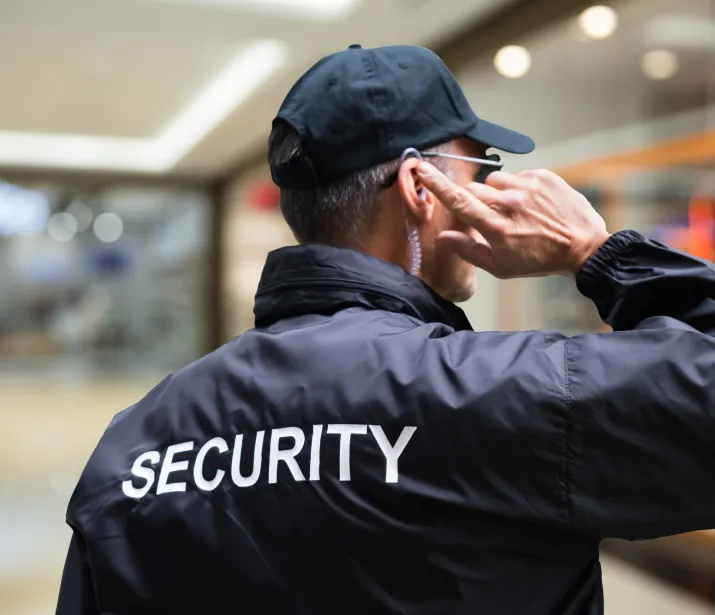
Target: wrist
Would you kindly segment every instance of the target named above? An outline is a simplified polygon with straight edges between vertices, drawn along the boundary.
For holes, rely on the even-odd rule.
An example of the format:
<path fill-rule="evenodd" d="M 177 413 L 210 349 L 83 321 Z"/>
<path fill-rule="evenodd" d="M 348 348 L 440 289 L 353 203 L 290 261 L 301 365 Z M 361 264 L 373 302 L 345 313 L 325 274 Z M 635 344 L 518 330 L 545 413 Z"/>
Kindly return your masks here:
<path fill-rule="evenodd" d="M 572 256 L 570 266 L 567 272 L 570 277 L 576 278 L 583 267 L 586 263 L 609 239 L 612 235 L 607 230 L 603 230 L 577 242 L 572 246 Z"/>

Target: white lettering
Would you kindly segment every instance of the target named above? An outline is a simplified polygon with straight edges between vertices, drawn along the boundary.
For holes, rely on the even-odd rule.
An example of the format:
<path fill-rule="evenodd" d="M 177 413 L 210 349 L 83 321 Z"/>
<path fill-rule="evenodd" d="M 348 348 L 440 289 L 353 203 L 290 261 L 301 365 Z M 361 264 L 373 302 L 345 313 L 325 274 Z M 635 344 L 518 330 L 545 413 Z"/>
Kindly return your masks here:
<path fill-rule="evenodd" d="M 240 465 L 242 453 L 243 435 L 237 435 L 235 438 L 231 469 L 231 476 L 234 483 L 239 487 L 250 487 L 256 483 L 260 474 L 262 462 L 262 454 L 265 432 L 260 430 L 256 435 L 256 439 L 254 447 L 253 466 L 251 476 L 245 477 L 241 474 Z"/>
<path fill-rule="evenodd" d="M 121 486 L 125 496 L 136 499 L 144 498 L 156 486 L 156 494 L 187 492 L 187 482 L 176 478 L 170 483 L 172 473 L 187 472 L 192 464 L 193 485 L 196 490 L 213 491 L 219 488 L 229 472 L 225 455 L 229 450 L 229 445 L 224 437 L 213 437 L 195 450 L 195 442 L 184 442 L 167 446 L 165 454 L 155 450 L 145 452 L 134 460 L 129 479 L 122 481 Z M 305 481 L 306 477 L 297 461 L 298 455 L 306 448 L 304 457 L 308 456 L 305 431 L 298 427 L 275 428 L 269 433 L 262 431 L 256 431 L 251 466 L 250 452 L 243 450 L 244 434 L 235 434 L 230 467 L 231 480 L 239 488 L 255 486 L 261 477 L 265 440 L 269 437 L 268 464 L 268 484 L 277 484 L 280 464 L 284 463 L 294 481 Z M 312 424 L 308 473 L 309 481 L 321 481 L 321 451 L 323 434 L 339 435 L 339 467 L 331 470 L 338 473 L 340 482 L 351 481 L 352 436 L 365 435 L 370 431 L 385 458 L 385 483 L 399 483 L 399 460 L 416 431 L 416 426 L 405 426 L 394 444 L 390 442 L 381 426 L 360 424 Z M 207 464 L 207 458 L 213 449 L 225 461 Z M 175 461 L 176 456 L 184 453 L 185 460 Z M 280 442 L 291 437 L 292 442 Z M 280 474 L 284 481 L 288 475 Z M 243 460 L 243 452 L 248 459 Z M 281 445 L 289 447 L 282 450 Z"/>
<path fill-rule="evenodd" d="M 139 499 L 145 496 L 149 491 L 153 485 L 155 478 L 155 472 L 150 468 L 144 467 L 144 463 L 148 462 L 152 465 L 156 465 L 160 460 L 160 453 L 157 451 L 148 451 L 139 456 L 133 464 L 131 472 L 135 476 L 139 478 L 144 479 L 145 483 L 143 487 L 139 488 L 135 487 L 132 480 L 127 480 L 122 482 L 122 491 L 128 497 Z"/>
<path fill-rule="evenodd" d="M 204 444 L 198 452 L 193 471 L 194 480 L 198 488 L 207 491 L 212 491 L 218 487 L 225 475 L 225 470 L 217 470 L 214 478 L 210 481 L 206 479 L 203 474 L 203 466 L 206 455 L 211 448 L 216 448 L 220 453 L 224 453 L 228 450 L 228 446 L 224 438 L 216 437 Z"/>
<path fill-rule="evenodd" d="M 343 424 L 332 424 L 327 426 L 327 434 L 340 434 L 339 465 L 340 481 L 351 481 L 350 456 L 351 435 L 359 435 L 363 435 L 367 434 L 367 425 Z"/>
<path fill-rule="evenodd" d="M 169 475 L 173 472 L 186 470 L 189 466 L 189 460 L 184 461 L 174 462 L 173 457 L 178 453 L 191 451 L 194 447 L 194 442 L 186 442 L 168 446 L 166 454 L 161 469 L 156 493 L 159 494 L 173 492 L 182 492 L 186 490 L 186 482 L 168 483 Z"/>
<path fill-rule="evenodd" d="M 297 481 L 304 481 L 305 478 L 300 468 L 295 460 L 295 456 L 299 453 L 305 442 L 305 436 L 302 430 L 297 427 L 287 427 L 272 430 L 270 447 L 268 482 L 272 484 L 277 482 L 277 472 L 278 464 L 281 460 L 287 465 L 293 477 Z M 284 450 L 280 450 L 280 439 L 292 437 L 296 443 L 292 448 Z"/>
<path fill-rule="evenodd" d="M 386 483 L 397 483 L 399 478 L 398 471 L 398 460 L 416 430 L 414 426 L 405 426 L 394 446 L 390 444 L 381 426 L 370 425 L 370 429 L 373 435 L 386 459 Z"/>
<path fill-rule="evenodd" d="M 313 425 L 313 433 L 311 443 L 310 472 L 310 481 L 316 481 L 320 479 L 320 450 L 323 425 Z"/>

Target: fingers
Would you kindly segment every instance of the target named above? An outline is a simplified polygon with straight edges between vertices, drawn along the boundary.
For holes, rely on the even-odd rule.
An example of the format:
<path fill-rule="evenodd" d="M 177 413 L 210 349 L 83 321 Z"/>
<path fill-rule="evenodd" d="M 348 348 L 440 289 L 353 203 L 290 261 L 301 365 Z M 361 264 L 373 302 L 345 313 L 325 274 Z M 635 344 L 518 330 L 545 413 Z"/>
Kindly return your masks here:
<path fill-rule="evenodd" d="M 523 189 L 527 186 L 527 181 L 520 175 L 516 175 L 502 171 L 496 171 L 489 174 L 486 180 L 486 185 L 498 190 Z"/>
<path fill-rule="evenodd" d="M 559 185 L 561 186 L 568 185 L 563 178 L 549 170 L 541 169 L 535 169 L 533 170 L 525 170 L 515 175 L 507 172 L 499 171 L 491 173 L 486 180 L 487 185 L 491 186 L 500 190 L 518 189 L 525 190 L 534 190 L 538 185 L 554 186 Z"/>
<path fill-rule="evenodd" d="M 486 205 L 501 203 L 503 202 L 504 193 L 502 191 L 490 186 L 481 183 L 473 182 L 464 187 L 466 191 L 467 191 L 479 200 Z"/>
<path fill-rule="evenodd" d="M 418 174 L 425 187 L 431 192 L 446 206 L 466 223 L 476 228 L 481 229 L 488 225 L 496 215 L 493 211 L 469 191 L 456 185 L 437 169 L 429 163 L 421 162 L 417 169 Z"/>
<path fill-rule="evenodd" d="M 490 273 L 494 270 L 494 260 L 492 250 L 488 243 L 476 240 L 467 234 L 456 231 L 445 231 L 439 234 L 438 240 L 440 244 L 453 251 L 466 261 Z"/>
<path fill-rule="evenodd" d="M 501 190 L 491 186 L 474 182 L 465 187 L 465 190 L 475 197 L 484 204 L 488 206 L 502 206 L 489 209 L 498 211 L 502 211 L 511 207 L 518 207 L 523 199 L 519 196 L 519 192 L 513 189 L 507 189 Z M 494 218 L 490 220 L 493 222 Z"/>

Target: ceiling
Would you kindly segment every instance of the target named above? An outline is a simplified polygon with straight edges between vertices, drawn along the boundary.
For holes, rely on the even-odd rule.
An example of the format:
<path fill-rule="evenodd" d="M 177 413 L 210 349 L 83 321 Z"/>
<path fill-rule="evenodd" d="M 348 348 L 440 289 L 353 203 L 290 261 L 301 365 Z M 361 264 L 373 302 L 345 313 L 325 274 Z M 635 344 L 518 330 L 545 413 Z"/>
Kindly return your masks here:
<path fill-rule="evenodd" d="M 271 120 L 292 82 L 318 58 L 357 42 L 367 46 L 399 43 L 433 45 L 514 1 L 501 0 L 0 0 L 0 149 L 0 168 L 80 169 L 211 176 L 225 172 L 265 143 Z"/>

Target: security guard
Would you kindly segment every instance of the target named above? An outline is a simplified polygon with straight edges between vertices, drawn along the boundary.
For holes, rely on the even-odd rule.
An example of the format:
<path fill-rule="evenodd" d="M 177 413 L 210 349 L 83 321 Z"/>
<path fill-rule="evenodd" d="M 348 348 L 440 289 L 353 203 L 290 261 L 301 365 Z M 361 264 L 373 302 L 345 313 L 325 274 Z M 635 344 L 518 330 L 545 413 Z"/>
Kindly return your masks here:
<path fill-rule="evenodd" d="M 451 73 L 433 53 L 418 47 L 352 48 L 320 60 L 290 91 L 274 123 L 268 155 L 284 215 L 300 243 L 269 255 L 255 302 L 256 328 L 172 376 L 112 421 L 87 465 L 69 505 L 67 520 L 74 531 L 59 599 L 59 615 L 240 613 L 253 614 L 602 614 L 599 541 L 606 537 L 645 539 L 715 526 L 715 267 L 628 231 L 611 235 L 586 199 L 546 170 L 509 175 L 488 148 L 527 154 L 534 146 L 529 138 L 476 117 Z M 554 274 L 570 276 L 615 332 L 567 337 L 555 332 L 474 332 L 456 303 L 473 295 L 476 266 L 502 278 Z"/>

